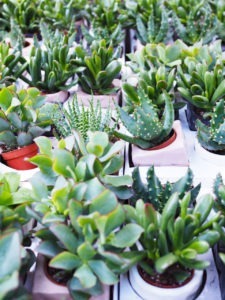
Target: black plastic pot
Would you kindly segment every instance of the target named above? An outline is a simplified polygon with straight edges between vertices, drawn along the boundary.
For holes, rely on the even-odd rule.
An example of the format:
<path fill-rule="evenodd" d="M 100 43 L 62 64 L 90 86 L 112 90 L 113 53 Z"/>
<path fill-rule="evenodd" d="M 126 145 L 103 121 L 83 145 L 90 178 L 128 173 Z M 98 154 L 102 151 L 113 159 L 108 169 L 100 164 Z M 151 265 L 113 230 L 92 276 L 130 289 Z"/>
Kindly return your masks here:
<path fill-rule="evenodd" d="M 189 103 L 187 103 L 186 114 L 186 116 L 189 128 L 192 131 L 197 131 L 196 125 L 196 120 L 198 119 L 202 121 L 202 123 L 206 124 L 207 125 L 209 124 L 209 120 L 208 118 L 204 118 L 203 116 L 205 112 L 200 109 Z"/>

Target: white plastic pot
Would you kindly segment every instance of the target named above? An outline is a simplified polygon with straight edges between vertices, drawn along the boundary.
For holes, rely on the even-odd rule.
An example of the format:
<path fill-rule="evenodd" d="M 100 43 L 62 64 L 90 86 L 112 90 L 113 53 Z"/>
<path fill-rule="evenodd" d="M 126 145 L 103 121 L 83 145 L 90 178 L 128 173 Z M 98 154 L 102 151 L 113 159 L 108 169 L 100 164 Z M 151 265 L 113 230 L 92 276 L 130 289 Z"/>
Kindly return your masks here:
<path fill-rule="evenodd" d="M 148 300 L 191 300 L 195 299 L 197 293 L 200 286 L 202 282 L 203 274 L 203 270 L 195 270 L 193 277 L 188 283 L 183 286 L 176 288 L 162 288 L 154 286 L 146 282 L 140 275 L 135 265 L 129 272 L 130 283 L 134 291 L 141 299 Z"/>

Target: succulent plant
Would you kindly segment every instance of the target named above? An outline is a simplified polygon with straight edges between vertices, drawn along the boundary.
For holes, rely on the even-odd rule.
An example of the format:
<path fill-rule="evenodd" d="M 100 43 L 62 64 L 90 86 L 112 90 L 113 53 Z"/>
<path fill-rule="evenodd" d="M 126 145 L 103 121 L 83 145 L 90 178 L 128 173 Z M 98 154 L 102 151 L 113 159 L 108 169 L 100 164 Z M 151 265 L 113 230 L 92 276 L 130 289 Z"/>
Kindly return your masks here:
<path fill-rule="evenodd" d="M 139 240 L 142 249 L 145 253 L 145 257 L 139 263 L 140 267 L 146 272 L 152 276 L 159 274 L 164 274 L 172 265 L 177 264 L 178 266 L 170 275 L 180 283 L 186 279 L 188 275 L 186 270 L 180 270 L 179 265 L 189 269 L 204 269 L 210 264 L 205 258 L 201 258 L 201 254 L 205 253 L 219 240 L 220 235 L 217 229 L 220 218 L 220 213 L 213 215 L 209 215 L 212 211 L 214 200 L 210 194 L 202 195 L 198 199 L 193 207 L 189 206 L 191 199 L 190 192 L 187 192 L 181 200 L 178 193 L 173 193 L 167 202 L 161 214 L 155 210 L 151 204 L 146 204 L 141 200 L 137 200 L 135 208 L 129 205 L 125 206 L 127 213 L 128 221 L 133 222 L 143 227 L 144 231 Z"/>
<path fill-rule="evenodd" d="M 190 191 L 191 198 L 190 202 L 193 203 L 197 196 L 200 190 L 201 184 L 199 184 L 195 187 L 193 187 L 193 173 L 189 167 L 186 174 L 177 181 L 172 183 L 167 181 L 166 183 L 162 183 L 156 175 L 155 170 L 153 165 L 148 170 L 146 176 L 147 184 L 143 183 L 141 179 L 138 166 L 133 170 L 132 175 L 133 180 L 132 189 L 133 195 L 131 199 L 131 204 L 135 203 L 139 199 L 143 199 L 144 203 L 148 203 L 152 204 L 155 209 L 162 214 L 163 209 L 171 195 L 176 192 L 178 193 L 178 197 L 182 199 L 187 192 Z"/>
<path fill-rule="evenodd" d="M 210 115 L 211 117 L 208 125 L 203 123 L 199 120 L 196 121 L 197 131 L 197 137 L 199 142 L 202 146 L 204 148 L 212 152 L 216 152 L 221 154 L 225 154 L 225 122 L 224 120 L 225 116 L 225 112 L 224 99 L 221 99 L 216 105 L 213 111 Z"/>
<path fill-rule="evenodd" d="M 80 66 L 84 68 L 83 72 L 78 72 L 79 82 L 83 91 L 90 94 L 109 94 L 118 90 L 118 88 L 112 87 L 112 82 L 120 72 L 121 68 L 121 64 L 118 59 L 120 56 L 120 47 L 115 52 L 112 46 L 107 46 L 105 40 L 93 42 L 91 46 L 91 52 L 90 56 L 81 46 L 76 47 L 76 52 Z"/>
<path fill-rule="evenodd" d="M 69 83 L 68 84 L 68 80 L 74 77 L 77 72 L 83 70 L 83 68 L 78 66 L 76 59 L 76 55 L 75 51 L 71 46 L 71 40 L 69 35 L 62 33 L 58 30 L 53 32 L 49 27 L 42 24 L 42 29 L 44 40 L 44 46 L 36 42 L 31 51 L 30 56 L 25 63 L 26 69 L 30 77 L 24 75 L 20 75 L 20 78 L 29 85 L 37 88 L 43 91 L 52 93 L 67 89 L 74 85 L 74 84 L 78 82 L 76 78 Z"/>
<path fill-rule="evenodd" d="M 9 173 L 0 174 L 0 192 L 1 196 L 0 201 L 0 233 L 1 231 L 0 240 L 0 255 L 1 265 L 5 267 L 0 271 L 0 299 L 10 299 L 28 296 L 28 292 L 23 285 L 24 276 L 29 270 L 35 260 L 35 256 L 31 249 L 26 249 L 25 246 L 29 246 L 29 239 L 30 233 L 25 231 L 23 226 L 27 224 L 30 220 L 30 216 L 26 213 L 26 209 L 33 201 L 31 189 L 20 187 L 20 177 L 18 173 L 9 172 Z"/>
<path fill-rule="evenodd" d="M 217 33 L 218 37 L 224 41 L 225 39 L 224 29 L 225 29 L 224 25 L 225 21 L 224 11 L 225 9 L 225 5 L 224 1 L 219 0 L 213 1 L 215 0 L 209 0 L 209 3 L 213 12 L 216 16 L 217 20 Z"/>
<path fill-rule="evenodd" d="M 17 78 L 23 73 L 25 69 L 24 64 L 25 60 L 21 57 L 21 55 L 18 51 L 14 53 L 10 53 L 10 49 L 8 44 L 4 42 L 1 42 L 0 45 L 0 86 L 9 85 L 16 81 Z"/>
<path fill-rule="evenodd" d="M 174 120 L 174 110 L 172 102 L 168 94 L 164 93 L 165 104 L 164 111 L 159 113 L 158 109 L 151 99 L 140 89 L 139 94 L 142 100 L 140 104 L 135 106 L 134 110 L 132 115 L 130 115 L 122 108 L 118 107 L 118 112 L 121 120 L 123 124 L 126 128 L 132 135 L 132 136 L 127 135 L 117 131 L 114 132 L 114 135 L 126 141 L 136 145 L 144 149 L 151 148 L 159 144 L 167 139 L 171 133 Z"/>
<path fill-rule="evenodd" d="M 125 103 L 129 111 L 133 111 L 134 106 L 139 105 L 142 101 L 142 95 L 140 95 L 139 89 L 143 90 L 148 97 L 149 97 L 159 110 L 164 108 L 165 102 L 165 97 L 164 93 L 166 92 L 173 100 L 174 96 L 174 90 L 176 82 L 175 67 L 168 71 L 163 65 L 158 68 L 152 67 L 150 71 L 143 71 L 138 74 L 138 79 L 137 86 L 133 86 L 128 83 L 124 83 L 122 87 Z M 178 108 L 178 104 L 174 103 L 174 109 Z"/>
<path fill-rule="evenodd" d="M 43 134 L 47 131 L 50 131 L 52 122 L 49 118 L 45 111 L 49 106 L 52 106 L 52 104 L 44 104 L 44 97 L 40 95 L 40 91 L 35 88 L 24 89 L 17 92 L 15 86 L 4 87 L 0 92 L 0 144 L 4 152 L 16 149 L 32 143 L 35 137 L 39 136 Z"/>
<path fill-rule="evenodd" d="M 151 13 L 148 18 L 147 23 L 146 22 L 145 24 L 140 15 L 137 15 L 136 22 L 137 32 L 137 36 L 143 45 L 145 45 L 148 43 L 156 43 L 165 42 L 167 41 L 169 37 L 168 35 L 169 29 L 168 12 L 165 7 L 161 7 L 158 3 L 158 1 L 152 5 L 152 9 Z"/>
<path fill-rule="evenodd" d="M 73 134 L 73 131 L 78 131 L 86 143 L 88 137 L 87 135 L 88 131 L 101 131 L 106 132 L 111 136 L 117 125 L 118 120 L 112 118 L 112 110 L 109 105 L 105 113 L 104 111 L 103 113 L 100 101 L 97 101 L 97 105 L 94 105 L 93 96 L 89 102 L 89 106 L 85 108 L 83 104 L 80 106 L 78 102 L 77 95 L 75 94 L 72 100 L 68 102 L 66 107 L 61 107 L 61 110 L 57 109 L 51 113 L 51 117 L 56 128 L 56 130 L 60 137 L 63 138 L 67 137 Z"/>
<path fill-rule="evenodd" d="M 211 8 L 208 1 L 203 0 L 199 2 L 194 1 L 190 1 L 186 3 L 187 8 L 184 13 L 184 6 L 182 7 L 179 2 L 175 5 L 171 5 L 168 0 L 168 5 L 172 6 L 173 13 L 172 14 L 172 20 L 174 24 L 174 30 L 178 38 L 182 39 L 187 44 L 191 45 L 201 40 L 205 43 L 209 43 L 212 40 L 216 33 L 217 25 L 217 18 L 212 12 Z"/>
<path fill-rule="evenodd" d="M 17 1 L 13 0 L 4 0 L 1 2 L 3 2 L 0 21 L 0 27 L 4 29 L 5 30 L 10 30 L 10 20 L 12 19 L 19 25 L 21 29 L 24 34 L 37 32 L 39 19 L 38 11 L 39 1 L 35 0 L 21 0 Z"/>
<path fill-rule="evenodd" d="M 185 61 L 185 66 L 181 67 L 178 67 L 178 90 L 183 98 L 184 98 L 190 103 L 204 111 L 212 111 L 213 108 L 218 100 L 220 100 L 225 94 L 225 81 L 223 73 L 223 62 L 221 59 L 217 59 L 215 66 L 207 63 L 206 61 L 197 63 L 196 60 L 188 59 L 188 57 Z"/>
<path fill-rule="evenodd" d="M 58 148 L 53 149 L 52 145 L 48 138 L 42 136 L 35 139 L 36 143 L 39 147 L 40 154 L 37 155 L 29 160 L 40 168 L 39 179 L 49 186 L 49 191 L 53 185 L 61 175 L 71 180 L 76 178 L 77 181 L 88 180 L 97 177 L 99 181 L 112 191 L 121 199 L 127 199 L 131 196 L 130 187 L 132 180 L 130 176 L 126 175 L 116 176 L 123 165 L 123 159 L 120 153 L 124 149 L 124 144 L 121 140 L 111 145 L 108 135 L 104 132 L 88 132 L 88 141 L 86 144 L 80 135 L 76 133 L 64 140 L 59 141 Z"/>

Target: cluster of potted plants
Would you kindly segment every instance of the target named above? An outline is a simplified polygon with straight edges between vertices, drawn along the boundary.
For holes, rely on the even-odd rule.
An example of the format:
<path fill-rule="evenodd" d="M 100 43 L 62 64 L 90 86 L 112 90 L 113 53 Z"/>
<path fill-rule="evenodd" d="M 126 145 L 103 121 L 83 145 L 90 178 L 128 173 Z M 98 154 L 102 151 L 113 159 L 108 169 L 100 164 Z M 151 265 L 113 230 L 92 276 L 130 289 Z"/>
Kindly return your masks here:
<path fill-rule="evenodd" d="M 200 192 L 200 184 L 195 185 L 183 131 L 183 120 L 179 118 L 179 110 L 187 106 L 185 111 L 190 130 L 196 131 L 195 149 L 203 158 L 216 154 L 219 166 L 225 147 L 224 104 L 225 88 L 224 55 L 220 41 L 214 40 L 222 35 L 224 24 L 220 1 L 145 1 L 61 0 L 55 3 L 45 0 L 4 0 L 0 5 L 0 27 L 1 31 L 0 54 L 0 146 L 1 150 L 0 175 L 0 213 L 1 217 L 0 258 L 3 267 L 0 273 L 0 298 L 6 300 L 14 295 L 23 296 L 30 292 L 34 299 L 100 299 L 100 294 L 106 300 L 111 292 L 110 286 L 115 285 L 124 273 L 128 277 L 133 290 L 140 299 L 162 300 L 165 293 L 168 299 L 195 299 L 201 293 L 208 262 L 202 254 L 209 253 L 213 246 L 224 261 L 221 244 L 224 239 L 224 186 L 222 176 L 218 176 L 215 181 L 213 195 Z M 162 182 L 155 169 L 171 165 L 185 168 L 186 172 L 179 180 Z M 35 258 L 30 248 L 31 241 L 38 243 L 36 268 L 32 291 L 26 291 L 24 274 L 28 272 Z M 28 145 L 32 150 L 14 164 L 15 153 L 25 151 Z M 28 51 L 23 50 L 27 34 L 33 35 Z M 136 52 L 133 43 L 138 39 L 142 45 Z M 4 166 L 10 154 L 14 157 L 8 161 L 7 173 Z M 23 173 L 26 168 L 34 169 L 28 172 L 24 180 Z M 146 180 L 142 176 L 142 165 L 146 171 Z M 130 169 L 130 176 L 125 171 L 124 164 Z M 135 40 L 129 40 L 135 30 Z M 184 290 L 192 291 L 187 297 Z M 150 284 L 154 290 L 149 291 Z"/>

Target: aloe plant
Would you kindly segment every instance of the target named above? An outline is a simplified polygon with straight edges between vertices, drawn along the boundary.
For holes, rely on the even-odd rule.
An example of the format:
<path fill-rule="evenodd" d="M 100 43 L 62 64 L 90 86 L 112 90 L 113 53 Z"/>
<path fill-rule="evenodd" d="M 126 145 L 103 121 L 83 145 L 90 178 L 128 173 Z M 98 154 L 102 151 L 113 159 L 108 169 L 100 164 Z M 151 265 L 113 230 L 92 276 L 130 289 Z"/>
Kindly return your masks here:
<path fill-rule="evenodd" d="M 211 117 L 208 125 L 203 123 L 199 120 L 196 121 L 197 131 L 197 137 L 200 144 L 206 149 L 213 152 L 217 152 L 223 154 L 225 153 L 225 121 L 224 123 L 225 112 L 224 99 L 221 99 L 215 106 L 212 113 L 210 115 Z"/>
<path fill-rule="evenodd" d="M 198 63 L 190 59 L 185 59 L 185 65 L 181 67 L 178 67 L 178 72 L 179 76 L 178 81 L 178 90 L 183 98 L 195 106 L 205 111 L 211 111 L 215 105 L 217 101 L 221 99 L 225 94 L 225 80 L 223 74 L 223 62 L 219 59 L 216 60 L 215 66 L 207 63 L 207 62 Z"/>
<path fill-rule="evenodd" d="M 211 1 L 209 0 L 209 3 L 213 12 L 216 16 L 217 20 L 217 33 L 218 37 L 224 41 L 225 39 L 224 31 L 225 27 L 225 17 L 224 15 L 225 5 L 224 1 L 219 0 L 213 1 Z"/>
<path fill-rule="evenodd" d="M 67 137 L 73 134 L 73 131 L 78 131 L 86 143 L 88 138 L 87 134 L 89 130 L 90 131 L 101 131 L 106 132 L 111 136 L 117 125 L 118 121 L 112 118 L 112 110 L 109 105 L 105 113 L 102 110 L 100 101 L 97 101 L 96 105 L 93 104 L 93 96 L 89 102 L 89 106 L 85 108 L 83 104 L 80 106 L 78 102 L 77 95 L 74 95 L 73 100 L 69 101 L 66 107 L 63 107 L 59 110 L 57 109 L 51 113 L 51 117 L 56 128 L 56 130 L 60 137 L 63 138 Z"/>
<path fill-rule="evenodd" d="M 140 267 L 148 274 L 154 277 L 161 274 L 165 274 L 172 265 L 177 264 L 178 268 L 169 273 L 172 278 L 177 282 L 182 282 L 190 275 L 187 271 L 178 267 L 181 266 L 191 269 L 205 269 L 210 263 L 205 258 L 201 258 L 201 254 L 205 253 L 220 239 L 220 234 L 216 228 L 219 226 L 220 214 L 210 215 L 212 211 L 214 202 L 213 197 L 209 194 L 203 195 L 199 197 L 196 203 L 193 207 L 189 207 L 191 199 L 190 192 L 187 192 L 181 200 L 178 193 L 173 193 L 168 200 L 161 213 L 154 209 L 151 204 L 145 204 L 142 200 L 138 200 L 135 207 L 129 206 L 125 206 L 127 213 L 128 221 L 132 222 L 141 226 L 144 230 L 139 240 L 141 246 L 145 253 L 145 257 L 139 263 Z"/>
<path fill-rule="evenodd" d="M 144 149 L 151 148 L 159 144 L 167 139 L 171 133 L 174 120 L 174 110 L 172 102 L 169 96 L 165 92 L 164 94 L 165 104 L 164 111 L 159 113 L 158 109 L 151 99 L 141 90 L 139 90 L 139 94 L 142 100 L 140 104 L 135 106 L 134 110 L 132 115 L 130 115 L 122 108 L 118 107 L 118 112 L 121 120 L 126 129 L 130 132 L 132 136 L 121 133 L 115 130 L 114 135 L 126 141 L 136 145 Z"/>
<path fill-rule="evenodd" d="M 185 194 L 190 191 L 191 198 L 190 202 L 193 203 L 195 200 L 200 190 L 201 184 L 196 185 L 198 186 L 193 187 L 193 173 L 189 167 L 186 174 L 177 181 L 172 183 L 167 181 L 166 183 L 162 183 L 157 176 L 155 172 L 154 166 L 151 166 L 148 170 L 146 175 L 147 185 L 143 182 L 140 176 L 139 167 L 135 168 L 132 173 L 133 182 L 132 187 L 133 196 L 131 198 L 131 203 L 135 204 L 138 199 L 143 199 L 144 203 L 148 203 L 152 204 L 155 209 L 162 214 L 164 207 L 172 194 L 176 192 L 178 193 L 179 198 L 183 198 Z"/>
<path fill-rule="evenodd" d="M 4 151 L 8 151 L 16 149 L 32 143 L 35 137 L 39 136 L 50 130 L 52 121 L 50 120 L 46 110 L 49 106 L 53 107 L 53 104 L 44 104 L 44 97 L 40 95 L 40 91 L 35 88 L 24 89 L 17 92 L 15 86 L 4 87 L 0 92 L 0 142 L 1 146 Z"/>
<path fill-rule="evenodd" d="M 90 94 L 109 94 L 114 92 L 118 90 L 118 88 L 112 87 L 112 82 L 120 72 L 121 68 L 121 64 L 118 59 L 120 55 L 120 51 L 119 47 L 116 52 L 111 45 L 107 47 L 105 39 L 100 41 L 92 42 L 91 48 L 91 52 L 90 56 L 81 46 L 76 47 L 76 52 L 80 66 L 81 66 L 85 69 L 80 73 L 78 73 L 79 83 L 83 91 Z"/>
<path fill-rule="evenodd" d="M 148 18 L 147 23 L 145 23 L 142 19 L 140 15 L 137 15 L 136 21 L 137 35 L 137 36 L 143 45 L 145 45 L 148 43 L 155 43 L 166 42 L 169 38 L 169 19 L 168 12 L 165 7 L 159 5 L 157 0 L 157 2 L 152 5 L 152 9 L 151 13 Z"/>
<path fill-rule="evenodd" d="M 174 30 L 177 37 L 183 40 L 187 44 L 191 45 L 198 41 L 202 40 L 204 43 L 208 43 L 212 40 L 216 33 L 217 27 L 217 19 L 215 15 L 214 15 L 208 2 L 204 0 L 200 1 L 195 1 L 191 0 L 184 3 L 184 1 L 167 1 L 167 5 L 172 9 L 172 21 L 174 26 Z"/>

